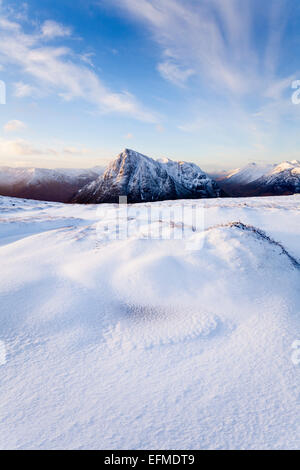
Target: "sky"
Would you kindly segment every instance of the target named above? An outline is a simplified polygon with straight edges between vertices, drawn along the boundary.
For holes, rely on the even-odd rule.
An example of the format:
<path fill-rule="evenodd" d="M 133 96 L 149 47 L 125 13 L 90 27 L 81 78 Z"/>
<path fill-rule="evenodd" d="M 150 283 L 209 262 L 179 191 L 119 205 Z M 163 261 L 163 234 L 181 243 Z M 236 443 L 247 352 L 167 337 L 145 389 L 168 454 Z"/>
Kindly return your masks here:
<path fill-rule="evenodd" d="M 154 158 L 166 157 L 177 160 L 193 161 L 208 171 L 240 167 L 250 162 L 276 162 L 300 159 L 300 2 L 296 0 L 141 0 L 30 0 L 26 1 L 0 0 L 0 100 L 4 101 L 4 86 L 6 93 L 5 104 L 0 104 L 0 164 L 11 166 L 68 167 L 88 167 L 105 164 L 125 148 L 131 148 Z"/>

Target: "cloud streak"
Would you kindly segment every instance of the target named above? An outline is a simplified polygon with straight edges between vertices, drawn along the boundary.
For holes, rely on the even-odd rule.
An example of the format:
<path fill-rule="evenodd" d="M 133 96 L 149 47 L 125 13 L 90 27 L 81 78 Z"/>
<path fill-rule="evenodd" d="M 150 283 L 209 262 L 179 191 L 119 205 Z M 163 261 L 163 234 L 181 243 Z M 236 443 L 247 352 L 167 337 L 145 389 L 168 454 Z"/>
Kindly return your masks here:
<path fill-rule="evenodd" d="M 279 0 L 275 2 L 266 2 L 263 6 L 259 0 L 206 0 L 198 1 L 188 0 L 114 0 L 114 7 L 116 4 L 133 17 L 145 23 L 151 31 L 156 42 L 161 46 L 163 55 L 169 59 L 158 66 L 159 72 L 167 79 L 178 85 L 182 85 L 193 72 L 199 79 L 220 91 L 227 92 L 235 96 L 242 96 L 262 88 L 267 80 L 271 80 L 274 73 L 278 59 L 279 47 L 286 22 L 289 0 Z M 264 48 L 257 46 L 257 18 L 261 19 L 266 36 Z"/>
<path fill-rule="evenodd" d="M 41 36 L 38 32 L 30 34 L 24 32 L 20 24 L 2 16 L 0 20 L 0 39 L 1 43 L 0 58 L 2 63 L 16 66 L 28 77 L 34 79 L 34 85 L 27 85 L 22 82 L 17 82 L 15 90 L 15 96 L 20 97 L 31 96 L 35 88 L 44 94 L 56 93 L 65 100 L 81 99 L 91 104 L 102 112 L 113 112 L 123 114 L 141 121 L 153 123 L 157 122 L 157 117 L 155 113 L 144 108 L 129 91 L 115 92 L 107 87 L 95 72 L 86 65 L 82 64 L 81 57 L 76 55 L 70 48 L 58 46 L 54 47 L 41 43 Z M 71 31 L 52 21 L 48 21 L 42 25 L 42 39 L 47 40 L 68 35 Z"/>
<path fill-rule="evenodd" d="M 52 39 L 60 37 L 66 37 L 71 36 L 71 28 L 69 28 L 55 21 L 52 20 L 48 20 L 43 23 L 41 30 L 42 36 L 48 39 Z"/>
<path fill-rule="evenodd" d="M 280 0 L 265 2 L 257 0 L 114 0 L 112 5 L 117 6 L 134 20 L 146 25 L 155 42 L 160 46 L 162 60 L 157 65 L 157 69 L 163 78 L 174 84 L 191 90 L 190 115 L 186 121 L 177 125 L 181 131 L 192 133 L 207 140 L 220 136 L 225 146 L 238 141 L 264 152 L 266 148 L 270 148 L 288 119 L 295 127 L 300 119 L 299 108 L 292 106 L 288 95 L 292 81 L 297 78 L 297 70 L 288 71 L 286 66 L 281 68 L 282 62 L 290 52 L 290 46 L 285 40 L 285 32 L 293 13 L 295 16 L 295 3 L 290 0 Z"/>
<path fill-rule="evenodd" d="M 162 77 L 178 86 L 184 86 L 187 81 L 191 76 L 195 74 L 194 70 L 192 69 L 184 69 L 180 68 L 177 64 L 172 62 L 173 61 L 167 61 L 162 63 L 158 64 L 158 70 L 162 76 Z"/>
<path fill-rule="evenodd" d="M 93 166 L 103 162 L 107 163 L 114 155 L 106 149 L 100 148 L 89 148 L 82 146 L 68 146 L 64 144 L 54 144 L 50 146 L 41 144 L 34 143 L 26 139 L 14 138 L 6 138 L 0 137 L 0 166 L 10 166 L 14 165 L 19 166 L 27 166 L 52 167 L 50 168 L 69 166 L 79 167 L 89 165 Z"/>

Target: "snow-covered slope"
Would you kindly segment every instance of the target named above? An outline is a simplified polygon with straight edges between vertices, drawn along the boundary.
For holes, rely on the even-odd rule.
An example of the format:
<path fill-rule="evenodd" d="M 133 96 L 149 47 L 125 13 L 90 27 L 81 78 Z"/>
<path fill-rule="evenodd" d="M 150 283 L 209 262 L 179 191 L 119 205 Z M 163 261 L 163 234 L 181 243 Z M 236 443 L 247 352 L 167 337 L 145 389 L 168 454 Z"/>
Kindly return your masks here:
<path fill-rule="evenodd" d="M 278 165 L 260 165 L 253 163 L 241 169 L 234 170 L 218 180 L 218 184 L 226 191 L 230 194 L 236 196 L 255 196 L 292 194 L 300 192 L 300 162 L 296 160 L 284 162 Z"/>
<path fill-rule="evenodd" d="M 299 366 L 293 357 L 300 333 L 300 269 L 300 195 L 288 197 L 239 199 L 206 199 L 195 201 L 171 201 L 134 205 L 121 210 L 113 205 L 75 205 L 28 201 L 0 197 L 0 295 L 1 299 L 0 340 L 7 359 L 0 364 L 0 449 L 298 449 L 300 445 L 299 394 Z M 193 230 L 188 219 L 180 227 L 175 217 L 178 208 L 188 211 L 194 208 L 204 224 Z M 130 238 L 120 237 L 120 229 L 137 219 L 140 230 L 126 231 Z M 156 236 L 171 229 L 187 235 L 185 239 L 171 237 L 163 240 Z"/>
<path fill-rule="evenodd" d="M 278 165 L 270 172 L 258 179 L 253 183 L 259 190 L 265 194 L 291 194 L 300 192 L 300 162 L 296 160 L 284 162 Z"/>
<path fill-rule="evenodd" d="M 79 203 L 114 203 L 119 201 L 119 196 L 127 196 L 130 203 L 141 202 L 178 199 L 208 197 L 219 197 L 221 192 L 217 184 L 212 180 L 195 164 L 183 162 L 175 162 L 168 160 L 163 160 L 157 161 L 129 149 L 125 149 L 108 167 L 104 173 L 99 178 L 80 190 L 72 202 Z"/>
<path fill-rule="evenodd" d="M 81 187 L 94 180 L 104 171 L 101 167 L 96 167 L 87 170 L 77 169 L 54 169 L 54 170 L 39 168 L 24 168 L 18 167 L 14 168 L 6 167 L 0 167 L 0 194 L 8 196 L 50 201 L 64 202 L 68 202 Z"/>
<path fill-rule="evenodd" d="M 250 163 L 244 167 L 233 170 L 227 174 L 225 178 L 228 183 L 237 184 L 247 184 L 258 179 L 272 171 L 275 165 L 269 164 L 264 164 Z"/>

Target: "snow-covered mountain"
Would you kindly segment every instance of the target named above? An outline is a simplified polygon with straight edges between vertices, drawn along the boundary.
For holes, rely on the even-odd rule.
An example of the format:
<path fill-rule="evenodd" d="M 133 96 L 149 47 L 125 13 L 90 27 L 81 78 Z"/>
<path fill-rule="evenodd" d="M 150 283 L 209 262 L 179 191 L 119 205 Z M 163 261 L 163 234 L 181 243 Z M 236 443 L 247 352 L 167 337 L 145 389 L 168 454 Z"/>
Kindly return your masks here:
<path fill-rule="evenodd" d="M 155 160 L 132 150 L 126 149 L 111 162 L 103 174 L 97 179 L 80 190 L 72 202 L 81 203 L 115 203 L 119 201 L 119 196 L 126 196 L 131 203 L 179 199 L 220 197 L 222 192 L 216 183 L 210 178 L 196 165 L 192 163 L 182 162 L 175 162 L 167 159 Z"/>
<path fill-rule="evenodd" d="M 234 170 L 223 176 L 218 179 L 218 184 L 229 194 L 233 196 L 251 196 L 282 195 L 300 193 L 300 163 L 297 159 L 292 161 L 286 161 L 279 164 L 270 164 L 263 165 L 252 163 L 242 168 Z"/>
<path fill-rule="evenodd" d="M 207 175 L 195 164 L 182 161 L 178 162 L 167 159 L 155 160 L 132 150 L 126 149 L 121 153 L 105 168 L 98 166 L 88 169 L 56 169 L 8 167 L 0 166 L 0 195 L 14 197 L 57 202 L 96 203 L 117 203 L 121 195 L 128 196 L 128 202 L 147 202 L 165 200 L 223 197 L 227 195 L 237 197 L 276 195 L 285 195 L 300 193 L 300 161 L 296 160 L 284 162 L 280 164 L 263 164 L 251 163 L 243 167 L 218 175 Z"/>
<path fill-rule="evenodd" d="M 67 202 L 76 194 L 78 190 L 98 177 L 103 171 L 102 167 L 95 167 L 87 170 L 77 169 L 56 169 L 32 168 L 20 168 L 0 167 L 0 194 L 6 196 L 16 197 L 40 200 L 60 202 Z"/>
<path fill-rule="evenodd" d="M 244 167 L 233 170 L 228 173 L 225 178 L 228 182 L 242 184 L 247 184 L 263 176 L 272 170 L 276 165 L 272 164 L 264 164 L 250 163 Z"/>
<path fill-rule="evenodd" d="M 276 166 L 273 170 L 254 182 L 253 187 L 258 189 L 258 195 L 267 194 L 273 194 L 277 195 L 282 194 L 292 194 L 300 192 L 300 161 L 296 160 L 284 162 Z"/>

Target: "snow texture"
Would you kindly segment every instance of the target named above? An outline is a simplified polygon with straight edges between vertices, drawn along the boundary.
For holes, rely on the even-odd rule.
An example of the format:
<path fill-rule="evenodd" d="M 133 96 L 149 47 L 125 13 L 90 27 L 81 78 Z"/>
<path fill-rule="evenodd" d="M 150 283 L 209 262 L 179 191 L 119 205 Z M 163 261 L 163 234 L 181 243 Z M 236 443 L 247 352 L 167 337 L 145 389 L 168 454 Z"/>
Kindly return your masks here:
<path fill-rule="evenodd" d="M 0 340 L 5 352 L 5 360 L 0 367 L 0 449 L 299 449 L 299 366 L 292 358 L 295 341 L 300 340 L 299 302 L 300 298 L 300 196 L 242 199 L 218 199 L 147 203 L 129 206 L 130 216 L 123 211 L 124 222 L 140 217 L 142 230 L 148 219 L 149 208 L 159 215 L 151 219 L 151 225 L 177 227 L 177 222 L 168 219 L 167 214 L 181 204 L 203 213 L 204 227 L 187 231 L 188 239 L 150 239 L 133 233 L 128 239 L 103 238 L 101 229 L 112 217 L 115 205 L 68 205 L 0 197 L 0 293 L 1 299 Z M 111 225 L 106 234 L 114 233 Z"/>

